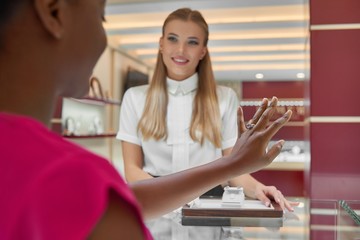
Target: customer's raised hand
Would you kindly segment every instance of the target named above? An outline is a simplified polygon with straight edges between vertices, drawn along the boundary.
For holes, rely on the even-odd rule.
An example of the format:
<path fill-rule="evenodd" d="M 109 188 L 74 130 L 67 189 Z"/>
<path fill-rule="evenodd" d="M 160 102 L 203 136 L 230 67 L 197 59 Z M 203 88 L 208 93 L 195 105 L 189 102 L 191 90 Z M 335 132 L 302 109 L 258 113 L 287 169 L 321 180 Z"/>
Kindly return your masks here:
<path fill-rule="evenodd" d="M 235 161 L 234 167 L 235 165 L 234 171 L 239 171 L 238 174 L 246 173 L 250 173 L 258 170 L 270 164 L 280 152 L 285 141 L 281 140 L 276 143 L 267 151 L 266 150 L 271 139 L 278 131 L 290 119 L 292 112 L 289 110 L 281 117 L 277 119 L 269 125 L 270 120 L 276 110 L 278 99 L 274 96 L 268 105 L 268 99 L 264 99 L 262 105 L 255 114 L 247 128 L 245 124 L 241 107 L 238 108 L 239 137 L 229 156 L 229 161 Z"/>
<path fill-rule="evenodd" d="M 264 98 L 260 106 L 254 115 L 253 118 L 246 123 L 245 124 L 243 112 L 241 107 L 238 108 L 237 116 L 238 130 L 238 136 L 239 136 L 247 130 L 253 128 L 260 118 L 261 116 L 267 108 L 269 103 L 269 100 L 266 98 Z"/>

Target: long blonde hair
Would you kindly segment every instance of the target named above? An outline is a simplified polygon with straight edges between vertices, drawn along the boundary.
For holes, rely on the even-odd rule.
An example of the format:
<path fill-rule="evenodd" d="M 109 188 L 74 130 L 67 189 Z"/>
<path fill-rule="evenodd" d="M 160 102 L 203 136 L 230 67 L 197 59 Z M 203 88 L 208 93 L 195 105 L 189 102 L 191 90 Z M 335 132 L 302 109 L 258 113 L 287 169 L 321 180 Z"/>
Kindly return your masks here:
<path fill-rule="evenodd" d="M 213 73 L 209 54 L 208 50 L 197 66 L 198 80 L 198 86 L 193 105 L 193 109 L 190 130 L 190 136 L 195 141 L 199 141 L 202 145 L 207 138 L 215 147 L 221 147 L 221 124 L 220 113 L 216 88 L 216 84 Z M 158 50 L 157 60 L 154 72 L 147 94 L 146 102 L 143 113 L 138 125 L 138 129 L 142 134 L 144 139 L 154 138 L 155 140 L 166 139 L 167 135 L 166 119 L 168 100 L 167 86 L 166 81 L 167 71 L 160 50 Z M 204 46 L 208 46 L 207 45 L 209 35 L 208 26 L 200 12 L 186 8 L 181 8 L 171 13 L 166 19 L 163 25 L 162 31 L 163 35 L 166 26 L 170 21 L 175 20 L 191 21 L 199 25 L 204 31 L 205 37 Z"/>

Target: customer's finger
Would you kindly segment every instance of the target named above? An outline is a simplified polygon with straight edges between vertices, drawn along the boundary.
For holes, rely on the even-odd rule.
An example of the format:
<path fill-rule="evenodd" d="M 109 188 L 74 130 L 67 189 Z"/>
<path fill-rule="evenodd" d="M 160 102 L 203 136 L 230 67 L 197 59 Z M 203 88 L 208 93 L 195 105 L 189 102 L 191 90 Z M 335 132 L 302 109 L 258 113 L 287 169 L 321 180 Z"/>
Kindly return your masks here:
<path fill-rule="evenodd" d="M 280 153 L 283 146 L 285 142 L 284 140 L 280 140 L 272 146 L 270 148 L 266 153 L 265 156 L 265 160 L 269 162 L 272 162 Z"/>
<path fill-rule="evenodd" d="M 254 131 L 260 131 L 266 128 L 271 118 L 274 113 L 277 106 L 278 100 L 276 97 L 273 97 L 269 105 L 266 109 L 262 114 L 260 117 L 259 121 L 256 124 L 254 128 Z"/>
<path fill-rule="evenodd" d="M 268 141 L 277 133 L 279 129 L 283 127 L 290 119 L 292 114 L 292 111 L 290 110 L 288 110 L 283 116 L 275 120 L 264 132 L 264 137 L 266 137 Z"/>
<path fill-rule="evenodd" d="M 269 102 L 270 101 L 266 98 L 263 98 L 263 99 L 260 106 L 257 110 L 253 117 L 253 118 L 248 121 L 248 124 L 256 124 L 265 110 L 267 109 Z"/>
<path fill-rule="evenodd" d="M 243 112 L 242 108 L 239 105 L 237 112 L 237 116 L 238 132 L 238 137 L 240 137 L 242 133 L 243 133 L 247 130 L 245 124 Z"/>

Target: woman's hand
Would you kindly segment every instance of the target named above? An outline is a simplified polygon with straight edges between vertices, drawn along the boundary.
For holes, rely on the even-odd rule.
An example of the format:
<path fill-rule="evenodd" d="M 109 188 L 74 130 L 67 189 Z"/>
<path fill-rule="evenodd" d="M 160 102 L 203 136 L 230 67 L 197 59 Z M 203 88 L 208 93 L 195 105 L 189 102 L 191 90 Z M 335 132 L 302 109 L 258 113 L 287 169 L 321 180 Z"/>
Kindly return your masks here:
<path fill-rule="evenodd" d="M 264 99 L 262 105 L 254 116 L 251 122 L 252 125 L 245 126 L 241 107 L 238 108 L 239 137 L 231 152 L 228 159 L 231 161 L 236 161 L 234 171 L 239 170 L 243 173 L 249 173 L 257 171 L 271 163 L 280 152 L 285 140 L 279 141 L 266 151 L 270 140 L 275 134 L 290 118 L 292 112 L 289 110 L 281 117 L 277 119 L 268 126 L 270 120 L 276 109 L 278 100 L 276 97 L 273 97 L 268 107 L 268 100 Z"/>
<path fill-rule="evenodd" d="M 273 186 L 265 186 L 261 184 L 259 184 L 256 188 L 254 194 L 256 199 L 258 199 L 263 202 L 266 206 L 270 206 L 270 204 L 271 200 L 272 200 L 279 204 L 280 206 L 283 210 L 287 209 L 289 211 L 294 211 L 293 207 L 299 205 L 299 202 L 293 202 L 286 199 L 283 195 L 280 190 Z"/>

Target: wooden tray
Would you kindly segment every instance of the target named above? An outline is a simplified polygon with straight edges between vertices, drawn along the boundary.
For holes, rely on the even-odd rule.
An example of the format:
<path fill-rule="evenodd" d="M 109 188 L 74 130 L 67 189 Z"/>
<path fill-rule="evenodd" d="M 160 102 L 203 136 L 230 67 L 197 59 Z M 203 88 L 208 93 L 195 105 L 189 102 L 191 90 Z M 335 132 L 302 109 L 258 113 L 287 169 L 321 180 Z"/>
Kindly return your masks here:
<path fill-rule="evenodd" d="M 245 217 L 225 217 L 203 216 L 182 216 L 181 220 L 181 224 L 187 226 L 228 226 L 255 227 L 259 227 L 278 228 L 283 226 L 283 218 L 261 218 L 257 217 L 253 218 Z"/>
<path fill-rule="evenodd" d="M 182 214 L 181 221 L 182 225 L 197 226 L 232 226 L 255 227 L 283 227 L 283 211 L 277 203 L 273 202 L 270 207 L 266 207 L 259 200 L 246 200 L 242 206 L 232 207 L 224 207 L 221 203 L 221 199 L 200 199 L 197 203 L 190 206 L 188 204 L 182 208 Z"/>
<path fill-rule="evenodd" d="M 267 207 L 258 200 L 246 200 L 242 206 L 238 207 L 224 207 L 221 203 L 221 199 L 200 199 L 199 202 L 191 206 L 185 205 L 182 209 L 182 216 L 201 216 L 205 217 L 209 216 L 218 217 L 244 217 L 257 218 L 255 217 L 264 218 L 283 218 L 283 211 L 277 203 L 272 202 L 270 207 Z"/>

